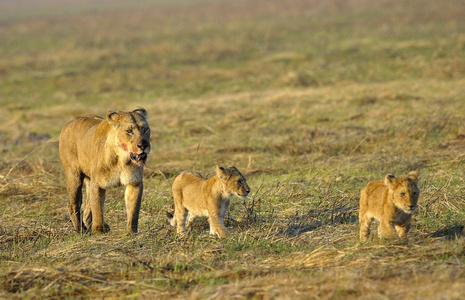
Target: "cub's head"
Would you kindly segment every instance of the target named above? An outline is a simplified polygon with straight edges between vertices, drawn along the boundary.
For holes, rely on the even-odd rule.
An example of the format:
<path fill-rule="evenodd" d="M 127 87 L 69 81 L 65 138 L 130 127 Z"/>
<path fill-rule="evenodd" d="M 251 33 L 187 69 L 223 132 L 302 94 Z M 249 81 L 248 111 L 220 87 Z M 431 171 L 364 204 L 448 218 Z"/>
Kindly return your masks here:
<path fill-rule="evenodd" d="M 217 175 L 223 184 L 225 193 L 234 194 L 241 198 L 246 199 L 246 198 L 250 192 L 250 189 L 243 175 L 239 171 L 236 167 L 232 166 L 225 168 L 217 166 Z"/>
<path fill-rule="evenodd" d="M 128 159 L 128 162 L 132 163 L 138 166 L 144 166 L 147 158 L 147 154 L 151 151 L 150 138 L 150 128 L 147 119 L 147 114 L 146 110 L 142 108 L 139 108 L 130 112 L 111 111 L 107 113 L 106 119 L 113 129 L 112 134 L 115 142 L 120 151 L 127 155 Z"/>
<path fill-rule="evenodd" d="M 411 214 L 415 212 L 417 208 L 417 204 L 420 192 L 420 191 L 417 185 L 418 183 L 419 175 L 415 170 L 409 173 L 408 177 L 403 177 L 397 178 L 392 175 L 387 175 L 385 178 L 385 184 L 389 189 L 389 194 L 390 200 L 392 200 L 395 206 L 403 211 L 408 214 Z"/>

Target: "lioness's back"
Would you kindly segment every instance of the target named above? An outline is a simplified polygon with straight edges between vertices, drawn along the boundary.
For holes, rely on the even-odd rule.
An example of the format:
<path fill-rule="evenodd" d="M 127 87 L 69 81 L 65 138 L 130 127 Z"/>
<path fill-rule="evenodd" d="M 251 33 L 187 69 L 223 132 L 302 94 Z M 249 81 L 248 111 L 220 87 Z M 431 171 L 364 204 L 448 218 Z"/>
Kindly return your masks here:
<path fill-rule="evenodd" d="M 59 145 L 60 155 L 62 162 L 66 164 L 70 160 L 69 155 L 76 157 L 79 150 L 78 148 L 87 148 L 80 145 L 86 145 L 93 142 L 91 139 L 93 137 L 91 128 L 95 128 L 99 124 L 101 123 L 103 119 L 99 117 L 95 116 L 82 116 L 74 119 L 67 123 L 63 128 L 60 134 L 59 141 Z"/>

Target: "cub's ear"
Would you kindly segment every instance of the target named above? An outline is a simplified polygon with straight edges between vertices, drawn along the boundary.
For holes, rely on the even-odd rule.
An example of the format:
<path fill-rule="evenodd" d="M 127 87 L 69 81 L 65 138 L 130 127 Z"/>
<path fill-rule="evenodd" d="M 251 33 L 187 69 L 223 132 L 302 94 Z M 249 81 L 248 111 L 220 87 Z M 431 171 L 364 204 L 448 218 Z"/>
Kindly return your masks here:
<path fill-rule="evenodd" d="M 415 171 L 413 171 L 409 173 L 408 178 L 409 178 L 414 181 L 418 181 L 419 177 L 419 174 Z"/>
<path fill-rule="evenodd" d="M 226 170 L 222 167 L 217 165 L 216 168 L 217 175 L 218 175 L 221 180 L 226 181 L 228 179 L 228 175 Z"/>
<path fill-rule="evenodd" d="M 137 113 L 145 118 L 147 118 L 148 115 L 146 110 L 144 108 L 140 107 L 132 111 L 135 113 Z"/>
<path fill-rule="evenodd" d="M 120 113 L 116 111 L 109 111 L 107 114 L 106 118 L 109 123 L 112 124 L 113 124 L 118 121 L 120 117 Z"/>
<path fill-rule="evenodd" d="M 395 176 L 391 174 L 390 174 L 386 175 L 386 176 L 384 180 L 385 185 L 389 187 L 389 189 L 393 189 L 395 184 L 396 184 L 397 180 Z"/>

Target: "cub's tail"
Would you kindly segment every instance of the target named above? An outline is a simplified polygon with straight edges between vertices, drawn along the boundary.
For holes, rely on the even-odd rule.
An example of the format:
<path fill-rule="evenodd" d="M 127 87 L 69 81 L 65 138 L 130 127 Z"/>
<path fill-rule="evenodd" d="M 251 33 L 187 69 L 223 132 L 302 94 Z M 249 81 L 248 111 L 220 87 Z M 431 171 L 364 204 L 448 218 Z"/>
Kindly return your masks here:
<path fill-rule="evenodd" d="M 167 219 L 171 226 L 176 226 L 176 221 L 172 213 L 171 213 L 167 211 L 166 210 L 166 215 Z"/>

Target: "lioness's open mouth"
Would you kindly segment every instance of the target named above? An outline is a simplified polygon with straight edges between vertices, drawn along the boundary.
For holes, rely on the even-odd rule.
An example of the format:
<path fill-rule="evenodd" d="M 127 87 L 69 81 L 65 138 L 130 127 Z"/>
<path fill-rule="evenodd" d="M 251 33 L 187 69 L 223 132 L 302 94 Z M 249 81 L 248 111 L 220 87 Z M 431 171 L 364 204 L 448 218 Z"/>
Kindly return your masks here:
<path fill-rule="evenodd" d="M 131 152 L 130 155 L 131 160 L 136 164 L 143 165 L 144 165 L 147 159 L 147 153 L 144 152 L 140 154 L 136 154 Z"/>

